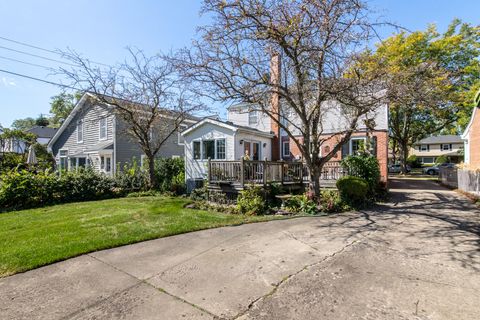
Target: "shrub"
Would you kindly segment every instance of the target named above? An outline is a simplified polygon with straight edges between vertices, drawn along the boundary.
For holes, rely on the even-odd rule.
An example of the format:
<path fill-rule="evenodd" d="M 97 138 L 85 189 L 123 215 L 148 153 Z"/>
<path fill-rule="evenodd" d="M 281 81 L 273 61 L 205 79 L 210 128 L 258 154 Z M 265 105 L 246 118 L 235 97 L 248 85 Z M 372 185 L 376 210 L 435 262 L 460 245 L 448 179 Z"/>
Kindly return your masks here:
<path fill-rule="evenodd" d="M 318 213 L 318 208 L 316 204 L 313 200 L 309 199 L 306 194 L 302 194 L 304 195 L 299 195 L 293 196 L 290 198 L 284 201 L 284 205 L 287 210 L 296 213 L 312 215 L 314 215 Z"/>
<path fill-rule="evenodd" d="M 369 188 L 368 184 L 366 180 L 358 177 L 352 176 L 346 176 L 339 179 L 336 184 L 342 200 L 343 201 L 354 206 L 360 206 L 366 203 L 367 198 L 367 193 L 369 192 Z"/>
<path fill-rule="evenodd" d="M 160 158 L 155 160 L 155 174 L 158 181 L 159 190 L 163 192 L 172 192 L 178 194 L 180 190 L 182 194 L 186 190 L 185 183 L 184 158 Z"/>
<path fill-rule="evenodd" d="M 190 198 L 195 201 L 204 201 L 208 200 L 208 188 L 206 183 L 204 183 L 202 187 L 194 189 L 190 194 Z"/>
<path fill-rule="evenodd" d="M 1 210 L 22 209 L 36 207 L 59 203 L 103 199 L 123 195 L 123 190 L 117 187 L 114 179 L 96 172 L 91 168 L 86 168 L 76 171 L 64 172 L 60 175 L 55 174 L 50 170 L 39 171 L 37 172 L 25 170 L 12 170 L 7 172 L 0 176 L 0 206 Z"/>
<path fill-rule="evenodd" d="M 436 164 L 440 164 L 447 163 L 448 162 L 448 158 L 444 155 L 440 155 L 442 156 L 437 157 L 435 162 Z"/>
<path fill-rule="evenodd" d="M 324 190 L 321 192 L 320 203 L 320 208 L 322 212 L 330 213 L 341 212 L 345 211 L 349 207 L 342 200 L 338 191 L 336 190 Z"/>
<path fill-rule="evenodd" d="M 410 155 L 407 159 L 407 164 L 412 168 L 421 168 L 422 165 L 420 161 L 416 155 Z"/>
<path fill-rule="evenodd" d="M 240 213 L 250 215 L 259 215 L 267 213 L 268 207 L 266 202 L 264 196 L 262 189 L 258 187 L 254 187 L 241 191 L 237 201 L 237 207 Z"/>
<path fill-rule="evenodd" d="M 380 180 L 380 171 L 378 161 L 376 157 L 370 155 L 364 154 L 359 155 L 349 156 L 342 160 L 341 165 L 346 169 L 347 169 L 350 176 L 358 177 L 363 179 L 367 182 L 369 191 L 374 193 Z"/>
<path fill-rule="evenodd" d="M 135 158 L 133 158 L 132 163 L 125 163 L 121 171 L 118 171 L 115 176 L 117 187 L 121 188 L 127 192 L 133 192 L 146 191 L 148 187 L 148 174 L 143 168 L 139 166 Z"/>

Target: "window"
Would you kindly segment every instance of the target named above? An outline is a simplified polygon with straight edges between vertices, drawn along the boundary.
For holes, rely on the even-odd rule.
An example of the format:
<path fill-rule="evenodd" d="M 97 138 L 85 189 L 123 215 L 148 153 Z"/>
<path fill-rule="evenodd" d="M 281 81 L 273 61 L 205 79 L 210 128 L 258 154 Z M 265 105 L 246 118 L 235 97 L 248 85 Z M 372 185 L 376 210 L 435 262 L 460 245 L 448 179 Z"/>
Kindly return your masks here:
<path fill-rule="evenodd" d="M 99 120 L 99 136 L 100 140 L 104 140 L 107 139 L 107 118 L 103 118 Z"/>
<path fill-rule="evenodd" d="M 435 162 L 435 158 L 431 157 L 423 157 L 422 159 L 422 163 L 429 164 L 433 164 Z"/>
<path fill-rule="evenodd" d="M 216 155 L 215 159 L 219 159 L 221 160 L 226 159 L 226 154 L 225 139 L 219 139 L 217 140 L 216 141 Z"/>
<path fill-rule="evenodd" d="M 429 145 L 420 145 L 419 150 L 420 151 L 429 151 Z"/>
<path fill-rule="evenodd" d="M 193 144 L 193 155 L 195 160 L 197 160 L 201 158 L 201 148 L 200 141 L 194 141 Z"/>
<path fill-rule="evenodd" d="M 257 110 L 253 110 L 249 112 L 248 124 L 251 125 L 256 125 L 258 122 L 258 112 Z"/>
<path fill-rule="evenodd" d="M 84 127 L 83 122 L 84 121 L 80 120 L 78 121 L 77 122 L 77 143 L 82 143 L 83 141 L 83 131 Z"/>
<path fill-rule="evenodd" d="M 68 157 L 68 151 L 66 150 L 60 150 L 59 153 L 60 160 L 59 165 L 59 169 L 62 170 L 68 170 L 68 160 L 67 155 Z"/>
<path fill-rule="evenodd" d="M 355 155 L 353 154 L 357 154 L 361 151 L 365 150 L 366 140 L 366 138 L 352 138 L 350 142 L 350 154 Z"/>
<path fill-rule="evenodd" d="M 110 173 L 112 168 L 111 167 L 112 160 L 111 156 L 101 156 L 100 159 L 100 169 L 105 172 L 108 173 Z"/>
<path fill-rule="evenodd" d="M 288 141 L 284 141 L 283 144 L 283 156 L 285 157 L 289 157 L 290 155 L 290 142 Z"/>
<path fill-rule="evenodd" d="M 260 143 L 256 142 L 252 142 L 252 150 L 251 154 L 252 160 L 258 161 L 259 159 L 260 161 Z"/>
<path fill-rule="evenodd" d="M 106 157 L 102 156 L 100 158 L 100 169 L 103 170 L 105 169 L 105 158 Z"/>
<path fill-rule="evenodd" d="M 205 140 L 207 141 L 203 141 L 203 143 L 202 148 L 203 146 L 202 155 L 202 159 L 206 160 L 210 158 L 211 159 L 215 159 L 215 140 Z"/>
<path fill-rule="evenodd" d="M 441 146 L 441 150 L 444 151 L 448 151 L 452 149 L 451 146 L 451 144 L 442 144 Z"/>

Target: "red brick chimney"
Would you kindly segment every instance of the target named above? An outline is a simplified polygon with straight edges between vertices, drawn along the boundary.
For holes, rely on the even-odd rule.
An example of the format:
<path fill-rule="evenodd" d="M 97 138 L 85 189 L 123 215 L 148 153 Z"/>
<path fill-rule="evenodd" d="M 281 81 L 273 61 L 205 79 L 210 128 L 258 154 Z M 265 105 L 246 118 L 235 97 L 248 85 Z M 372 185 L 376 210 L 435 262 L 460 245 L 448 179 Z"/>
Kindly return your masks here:
<path fill-rule="evenodd" d="M 272 141 L 272 161 L 280 160 L 281 149 L 280 144 L 280 128 L 277 122 L 271 119 L 271 130 L 274 134 Z M 281 67 L 280 58 L 279 54 L 276 53 L 271 56 L 270 71 L 270 80 L 272 85 L 276 85 L 280 84 L 281 78 Z M 273 116 L 280 120 L 280 98 L 278 93 L 273 92 L 273 88 L 271 98 L 271 111 Z"/>

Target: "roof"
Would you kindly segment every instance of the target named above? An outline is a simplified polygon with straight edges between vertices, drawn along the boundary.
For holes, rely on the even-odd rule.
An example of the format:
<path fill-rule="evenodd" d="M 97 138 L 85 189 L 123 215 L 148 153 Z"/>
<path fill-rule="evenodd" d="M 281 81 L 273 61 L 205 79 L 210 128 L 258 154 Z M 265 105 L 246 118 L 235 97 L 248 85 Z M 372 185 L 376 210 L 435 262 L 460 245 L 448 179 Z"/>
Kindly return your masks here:
<path fill-rule="evenodd" d="M 425 138 L 416 142 L 415 144 L 432 144 L 453 143 L 463 143 L 462 137 L 459 135 L 442 135 L 438 136 L 433 136 Z"/>
<path fill-rule="evenodd" d="M 262 131 L 250 127 L 238 125 L 232 122 L 228 121 L 224 121 L 217 119 L 208 118 L 204 118 L 203 120 L 199 122 L 187 129 L 182 132 L 183 137 L 184 136 L 189 134 L 193 131 L 207 123 L 209 123 L 218 126 L 227 128 L 233 131 L 240 131 L 249 133 L 260 136 L 273 137 L 274 133 Z"/>
<path fill-rule="evenodd" d="M 39 138 L 53 138 L 53 137 L 57 131 L 57 129 L 43 126 L 36 126 L 26 131 L 33 134 L 34 134 Z"/>
<path fill-rule="evenodd" d="M 95 94 L 91 92 L 85 92 L 79 100 L 72 111 L 64 122 L 51 139 L 48 145 L 48 148 L 51 149 L 53 145 L 58 138 L 63 132 L 73 119 L 75 116 L 88 100 L 90 98 L 96 98 Z M 186 115 L 184 121 L 196 122 L 201 119 L 192 115 Z M 175 111 L 168 110 L 164 110 L 167 117 L 174 114 Z M 110 97 L 104 96 L 107 98 L 114 99 Z M 127 103 L 129 101 L 123 100 Z M 148 105 L 142 105 L 146 107 Z M 121 100 L 123 99 L 118 99 Z"/>

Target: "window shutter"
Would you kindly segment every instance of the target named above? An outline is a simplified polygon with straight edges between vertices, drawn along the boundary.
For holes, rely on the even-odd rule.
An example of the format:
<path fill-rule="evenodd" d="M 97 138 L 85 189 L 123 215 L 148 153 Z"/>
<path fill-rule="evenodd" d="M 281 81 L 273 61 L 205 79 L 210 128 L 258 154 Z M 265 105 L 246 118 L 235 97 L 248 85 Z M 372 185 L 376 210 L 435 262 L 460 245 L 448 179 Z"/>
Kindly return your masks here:
<path fill-rule="evenodd" d="M 369 142 L 370 146 L 370 150 L 369 150 L 371 154 L 372 155 L 376 157 L 377 155 L 377 138 L 378 137 L 374 136 L 370 138 Z"/>
<path fill-rule="evenodd" d="M 430 151 L 430 145 L 428 143 L 427 147 L 427 151 Z"/>
<path fill-rule="evenodd" d="M 348 141 L 342 145 L 342 159 L 343 159 L 349 155 L 349 147 L 350 141 Z"/>
<path fill-rule="evenodd" d="M 450 151 L 453 150 L 452 145 L 451 143 L 449 146 L 449 149 Z"/>

